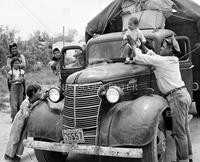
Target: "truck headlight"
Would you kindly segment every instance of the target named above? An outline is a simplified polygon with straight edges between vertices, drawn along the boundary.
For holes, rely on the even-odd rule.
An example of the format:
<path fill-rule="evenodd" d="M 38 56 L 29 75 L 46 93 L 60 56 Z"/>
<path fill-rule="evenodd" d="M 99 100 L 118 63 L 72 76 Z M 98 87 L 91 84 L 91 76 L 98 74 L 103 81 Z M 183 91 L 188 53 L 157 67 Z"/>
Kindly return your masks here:
<path fill-rule="evenodd" d="M 50 101 L 55 103 L 59 101 L 61 96 L 60 91 L 60 89 L 55 87 L 52 88 L 51 87 L 48 93 L 48 94 Z"/>
<path fill-rule="evenodd" d="M 106 97 L 109 102 L 111 103 L 115 103 L 119 101 L 123 94 L 123 91 L 120 87 L 116 86 L 113 86 L 109 87 L 109 88 L 106 93 Z"/>

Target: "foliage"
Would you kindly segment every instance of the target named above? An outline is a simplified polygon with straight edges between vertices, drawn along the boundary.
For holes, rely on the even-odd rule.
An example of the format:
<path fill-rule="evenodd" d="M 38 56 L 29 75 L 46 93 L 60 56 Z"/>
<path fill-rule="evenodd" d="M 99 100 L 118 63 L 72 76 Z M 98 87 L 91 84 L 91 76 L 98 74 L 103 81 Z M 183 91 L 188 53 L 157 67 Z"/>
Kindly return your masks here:
<path fill-rule="evenodd" d="M 41 85 L 53 85 L 58 86 L 59 84 L 59 78 L 54 74 L 50 68 L 45 68 L 40 71 L 32 72 L 31 73 L 27 73 L 25 78 L 26 80 L 26 85 L 30 85 L 31 83 L 35 83 Z"/>
<path fill-rule="evenodd" d="M 34 68 L 36 63 L 37 66 L 39 62 L 43 64 L 43 65 L 47 65 L 51 58 L 52 57 L 48 47 L 49 45 L 55 43 L 55 42 L 63 40 L 63 38 L 62 34 L 58 34 L 57 36 L 53 37 L 52 37 L 46 32 L 42 32 L 38 30 L 29 36 L 28 40 L 24 40 L 23 41 L 21 37 L 16 37 L 17 31 L 8 27 L 0 26 L 0 60 L 1 58 L 0 64 L 0 68 L 4 65 L 6 61 L 6 57 L 9 53 L 9 49 L 8 47 L 10 43 L 15 42 L 17 43 L 20 52 L 25 56 L 27 63 L 26 73 L 27 72 L 36 70 L 39 68 Z M 74 29 L 70 29 L 65 36 L 64 39 L 67 42 L 72 42 L 77 34 L 77 31 Z"/>

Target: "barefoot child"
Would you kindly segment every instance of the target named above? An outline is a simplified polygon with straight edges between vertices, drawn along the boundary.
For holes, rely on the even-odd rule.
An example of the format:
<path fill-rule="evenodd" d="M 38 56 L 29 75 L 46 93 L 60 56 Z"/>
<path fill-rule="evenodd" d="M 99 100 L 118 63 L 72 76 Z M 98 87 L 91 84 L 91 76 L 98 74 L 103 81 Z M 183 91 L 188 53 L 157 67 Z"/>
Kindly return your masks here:
<path fill-rule="evenodd" d="M 139 29 L 138 27 L 139 23 L 138 19 L 135 17 L 131 17 L 128 22 L 128 29 L 125 34 L 123 38 L 123 39 L 127 41 L 127 43 L 125 47 L 126 49 L 126 59 L 125 63 L 128 64 L 128 63 L 132 63 L 131 57 L 132 59 L 136 54 L 135 49 L 138 48 L 146 42 L 146 40 L 142 33 Z"/>

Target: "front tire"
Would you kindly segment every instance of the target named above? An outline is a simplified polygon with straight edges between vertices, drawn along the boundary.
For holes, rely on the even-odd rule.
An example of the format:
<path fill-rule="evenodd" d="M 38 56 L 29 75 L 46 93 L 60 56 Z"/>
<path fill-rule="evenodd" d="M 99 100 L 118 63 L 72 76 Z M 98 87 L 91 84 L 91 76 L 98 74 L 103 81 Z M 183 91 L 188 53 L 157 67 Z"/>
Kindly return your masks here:
<path fill-rule="evenodd" d="M 42 150 L 34 149 L 34 152 L 36 157 L 38 161 L 39 162 L 66 162 L 67 157 L 68 155 L 66 154 L 65 156 L 62 152 L 58 152 L 50 151 Z M 34 137 L 34 140 L 46 141 L 48 140 L 35 139 Z"/>
<path fill-rule="evenodd" d="M 155 135 L 154 139 L 150 143 L 143 147 L 143 157 L 142 162 L 163 162 L 165 161 L 166 149 L 166 139 L 165 128 L 159 125 L 159 127 L 157 126 Z"/>

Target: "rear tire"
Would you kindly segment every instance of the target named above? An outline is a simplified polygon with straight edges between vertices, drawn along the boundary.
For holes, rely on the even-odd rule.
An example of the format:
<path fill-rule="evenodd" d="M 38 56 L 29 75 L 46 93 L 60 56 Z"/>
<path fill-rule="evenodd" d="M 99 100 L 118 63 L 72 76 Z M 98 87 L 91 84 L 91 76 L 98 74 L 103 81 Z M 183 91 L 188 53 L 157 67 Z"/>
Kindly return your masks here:
<path fill-rule="evenodd" d="M 34 149 L 35 155 L 38 161 L 39 162 L 66 162 L 66 161 L 68 154 L 64 155 L 62 152 L 58 152 L 50 151 L 42 150 Z M 48 140 L 36 139 L 34 137 L 34 140 L 46 141 Z"/>

